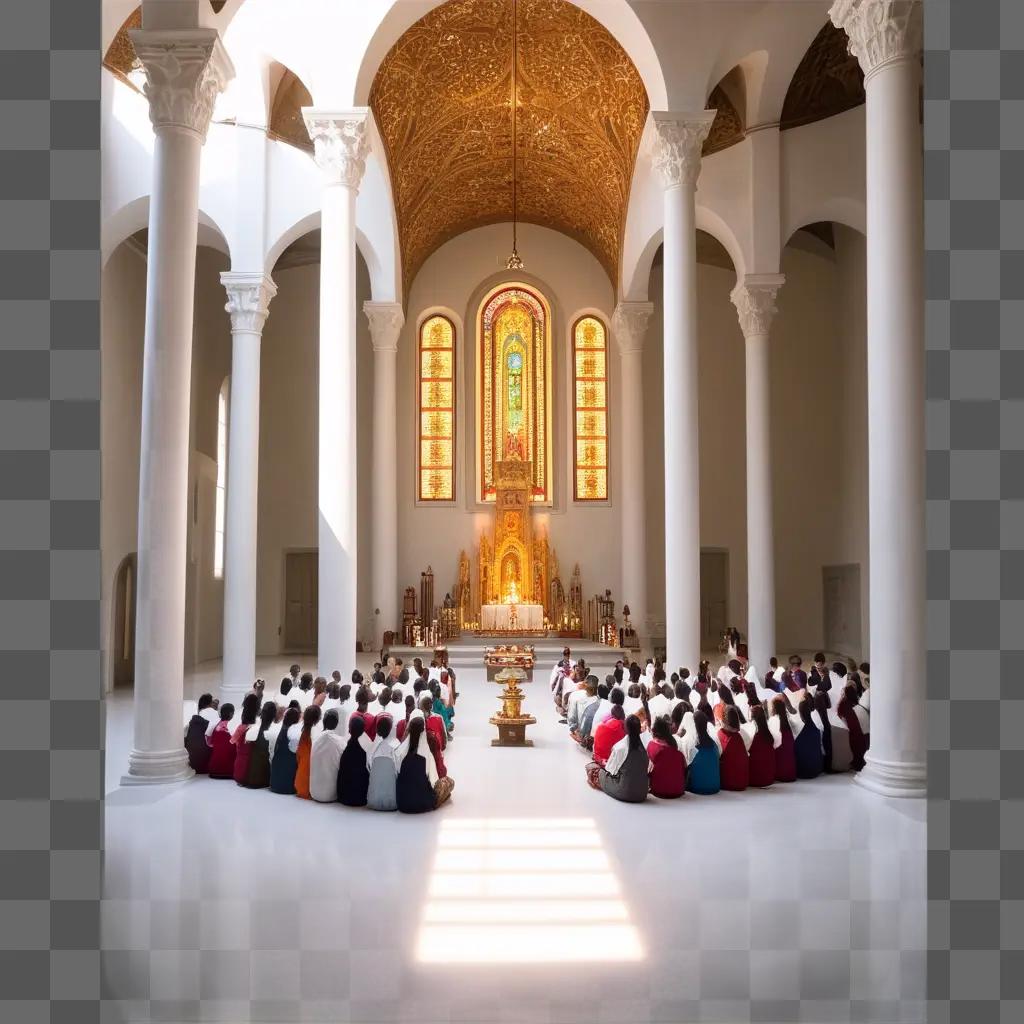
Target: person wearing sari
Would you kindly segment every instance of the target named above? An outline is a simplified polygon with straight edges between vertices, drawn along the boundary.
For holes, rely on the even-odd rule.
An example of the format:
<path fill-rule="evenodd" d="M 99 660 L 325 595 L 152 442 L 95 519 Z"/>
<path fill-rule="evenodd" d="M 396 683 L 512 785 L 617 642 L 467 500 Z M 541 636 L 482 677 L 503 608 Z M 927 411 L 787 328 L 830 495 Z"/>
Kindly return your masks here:
<path fill-rule="evenodd" d="M 853 771 L 861 771 L 865 764 L 865 756 L 869 746 L 869 734 L 862 724 L 868 722 L 867 713 L 860 707 L 856 687 L 852 684 L 847 684 L 836 710 L 839 717 L 847 727 L 851 752 L 851 767 Z"/>
<path fill-rule="evenodd" d="M 666 717 L 655 717 L 651 730 L 651 738 L 646 747 L 650 764 L 649 779 L 649 787 L 651 795 L 663 799 L 673 799 L 683 796 L 686 786 L 686 762 Z"/>
<path fill-rule="evenodd" d="M 398 771 L 396 782 L 396 795 L 397 809 L 403 813 L 422 813 L 434 810 L 448 800 L 454 787 L 454 781 L 449 777 L 441 778 L 438 774 L 434 758 L 426 742 L 424 718 L 421 711 L 416 711 L 409 719 L 406 737 L 395 753 L 395 764 Z"/>
<path fill-rule="evenodd" d="M 295 753 L 301 729 L 300 720 L 300 710 L 296 707 L 289 707 L 285 714 L 273 748 L 271 770 L 270 788 L 272 792 L 285 795 L 291 795 L 295 793 L 294 783 L 297 764 Z"/>
<path fill-rule="evenodd" d="M 349 720 L 349 739 L 340 757 L 336 783 L 338 801 L 346 806 L 359 807 L 366 805 L 369 780 L 367 756 L 372 746 L 372 739 L 366 734 L 364 718 L 354 713 Z"/>
<path fill-rule="evenodd" d="M 325 713 L 322 719 L 323 729 L 313 742 L 310 753 L 309 791 L 311 799 L 318 802 L 336 802 L 338 798 L 338 772 L 345 739 L 339 732 L 340 714 L 335 707 Z"/>
<path fill-rule="evenodd" d="M 738 711 L 735 706 L 728 706 L 718 731 L 718 739 L 721 751 L 720 758 L 720 782 L 722 790 L 733 791 L 744 791 L 749 787 L 750 767 L 746 733 L 742 731 Z"/>
<path fill-rule="evenodd" d="M 747 750 L 749 765 L 748 785 L 753 788 L 767 788 L 775 782 L 775 751 L 776 741 L 769 727 L 767 715 L 763 706 L 759 702 L 751 707 L 749 723 L 740 727 L 748 739 Z"/>
<path fill-rule="evenodd" d="M 404 700 L 404 718 L 398 717 L 395 729 L 395 737 L 399 742 L 403 742 L 410 717 L 416 710 L 416 706 L 415 697 L 411 694 L 407 694 Z"/>
<path fill-rule="evenodd" d="M 797 778 L 794 726 L 799 727 L 799 718 L 795 724 L 789 713 L 787 699 L 780 695 L 771 701 L 771 717 L 769 721 L 769 727 L 776 741 L 775 748 L 775 782 L 793 782 Z"/>
<path fill-rule="evenodd" d="M 682 726 L 684 730 L 680 749 L 687 763 L 687 791 L 700 795 L 712 795 L 718 793 L 721 787 L 720 768 L 720 751 L 716 737 L 710 729 L 708 716 L 698 710 L 691 714 L 684 714 Z"/>
<path fill-rule="evenodd" d="M 610 717 L 599 725 L 594 735 L 593 760 L 600 767 L 604 767 L 610 757 L 612 749 L 626 734 L 625 715 L 622 703 L 613 705 Z"/>
<path fill-rule="evenodd" d="M 802 725 L 794 740 L 794 753 L 796 761 L 797 778 L 810 779 L 818 777 L 823 772 L 824 762 L 822 736 L 821 731 L 814 720 L 815 701 L 822 698 L 828 699 L 827 691 L 820 690 L 815 697 L 807 696 L 798 704 L 798 712 Z"/>
<path fill-rule="evenodd" d="M 212 714 L 214 697 L 206 692 L 198 700 L 196 713 L 192 716 L 185 731 L 184 746 L 187 753 L 190 766 L 196 774 L 208 774 L 211 750 L 206 737 L 216 726 L 218 719 L 216 712 Z"/>
<path fill-rule="evenodd" d="M 441 697 L 440 685 L 437 682 L 431 683 L 431 692 L 433 697 L 432 704 L 432 710 L 433 714 L 441 718 L 445 729 L 446 738 L 450 736 L 452 725 L 452 710 L 449 706 L 445 704 Z"/>
<path fill-rule="evenodd" d="M 240 723 L 236 726 L 231 736 L 231 742 L 235 749 L 235 755 L 232 768 L 232 775 L 235 781 L 240 784 L 246 778 L 250 748 L 246 748 L 245 737 L 249 730 L 257 722 L 260 706 L 260 697 L 250 692 L 243 699 L 241 709 Z"/>
<path fill-rule="evenodd" d="M 234 704 L 226 703 L 219 708 L 219 721 L 207 738 L 211 751 L 209 766 L 209 774 L 211 778 L 232 779 L 236 748 L 232 741 L 232 734 L 230 730 L 230 722 L 234 715 Z"/>
<path fill-rule="evenodd" d="M 310 799 L 310 758 L 313 740 L 314 727 L 319 724 L 321 717 L 321 711 L 319 706 L 311 704 L 303 711 L 301 731 L 296 749 L 296 770 L 294 782 L 295 795 L 304 799 Z"/>
<path fill-rule="evenodd" d="M 244 778 L 239 779 L 239 784 L 246 788 L 259 789 L 268 787 L 270 780 L 270 755 L 267 731 L 274 723 L 277 713 L 277 705 L 269 700 L 264 703 L 257 721 L 249 729 L 245 736 L 244 745 L 246 752 L 247 768 Z"/>
<path fill-rule="evenodd" d="M 380 811 L 394 811 L 398 809 L 396 788 L 398 771 L 395 762 L 395 756 L 400 744 L 392 732 L 393 720 L 388 714 L 377 719 L 377 734 L 367 754 L 369 777 L 367 796 L 367 805 L 370 809 Z"/>
<path fill-rule="evenodd" d="M 588 778 L 592 786 L 619 801 L 637 803 L 646 801 L 650 786 L 650 761 L 647 754 L 640 717 L 632 714 L 625 719 L 625 736 L 615 744 L 604 767 L 598 767 L 595 773 L 588 772 Z"/>

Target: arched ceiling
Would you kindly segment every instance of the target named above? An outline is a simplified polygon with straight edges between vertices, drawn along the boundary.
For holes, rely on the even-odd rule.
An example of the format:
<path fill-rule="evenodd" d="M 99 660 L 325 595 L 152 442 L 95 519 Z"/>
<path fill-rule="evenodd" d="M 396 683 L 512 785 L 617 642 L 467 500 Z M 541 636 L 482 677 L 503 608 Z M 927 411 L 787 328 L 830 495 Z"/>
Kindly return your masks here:
<path fill-rule="evenodd" d="M 391 49 L 378 69 L 369 101 L 387 152 L 401 240 L 406 285 L 429 255 L 447 240 L 471 228 L 512 219 L 512 0 L 449 0 L 415 23 Z M 519 219 L 560 230 L 586 245 L 616 283 L 633 167 L 649 104 L 640 75 L 621 46 L 602 25 L 568 0 L 519 0 L 518 171 Z"/>
<path fill-rule="evenodd" d="M 794 73 L 784 101 L 780 122 L 782 130 L 813 122 L 842 112 L 865 103 L 863 76 L 858 60 L 848 51 L 849 40 L 844 30 L 827 21 L 812 42 Z"/>

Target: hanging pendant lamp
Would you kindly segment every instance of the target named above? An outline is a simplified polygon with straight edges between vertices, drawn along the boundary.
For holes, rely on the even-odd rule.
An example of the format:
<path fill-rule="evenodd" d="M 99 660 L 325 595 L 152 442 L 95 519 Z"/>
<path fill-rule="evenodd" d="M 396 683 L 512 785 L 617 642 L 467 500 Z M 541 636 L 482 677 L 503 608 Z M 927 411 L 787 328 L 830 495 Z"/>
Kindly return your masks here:
<path fill-rule="evenodd" d="M 517 250 L 517 116 L 518 94 L 518 24 L 517 15 L 518 7 L 517 0 L 512 0 L 513 14 L 512 73 L 512 93 L 511 97 L 512 113 L 512 153 L 513 163 L 512 172 L 513 240 L 512 252 L 506 263 L 507 270 L 520 271 L 524 269 L 524 263 Z"/>

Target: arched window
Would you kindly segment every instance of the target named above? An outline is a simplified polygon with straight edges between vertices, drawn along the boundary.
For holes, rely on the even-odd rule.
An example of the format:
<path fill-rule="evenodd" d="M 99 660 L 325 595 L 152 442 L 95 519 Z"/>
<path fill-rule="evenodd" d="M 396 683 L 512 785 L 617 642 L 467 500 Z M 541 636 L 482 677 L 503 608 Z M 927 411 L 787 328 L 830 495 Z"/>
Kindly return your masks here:
<path fill-rule="evenodd" d="M 552 498 L 551 451 L 551 394 L 550 311 L 540 296 L 521 284 L 501 285 L 486 296 L 480 309 L 480 335 L 478 409 L 479 501 L 495 501 L 498 464 L 506 462 L 521 462 L 530 464 L 531 502 L 550 505 Z"/>
<path fill-rule="evenodd" d="M 419 437 L 418 500 L 425 502 L 449 502 L 455 500 L 455 327 L 446 316 L 435 315 L 427 318 L 421 325 L 419 333 Z"/>
<path fill-rule="evenodd" d="M 218 398 L 217 453 L 216 497 L 215 502 L 214 561 L 214 577 L 220 579 L 224 577 L 224 541 L 226 510 L 227 450 L 229 378 L 225 377 L 221 387 Z"/>
<path fill-rule="evenodd" d="M 608 499 L 608 457 L 607 334 L 604 324 L 594 316 L 583 316 L 574 324 L 573 334 L 574 414 L 574 493 L 576 501 L 603 501 Z"/>

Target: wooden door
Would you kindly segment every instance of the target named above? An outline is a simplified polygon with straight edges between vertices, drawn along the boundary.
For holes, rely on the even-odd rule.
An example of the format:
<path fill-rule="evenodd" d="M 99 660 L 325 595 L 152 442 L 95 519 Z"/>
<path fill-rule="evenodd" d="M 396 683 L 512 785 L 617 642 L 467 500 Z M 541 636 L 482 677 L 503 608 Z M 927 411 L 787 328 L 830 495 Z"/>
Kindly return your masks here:
<path fill-rule="evenodd" d="M 722 634 L 729 624 L 728 617 L 728 552 L 724 550 L 702 550 L 700 557 L 701 625 L 701 652 L 715 651 Z"/>
<path fill-rule="evenodd" d="M 284 650 L 291 652 L 312 652 L 317 650 L 318 607 L 318 553 L 314 551 L 286 552 Z"/>
<path fill-rule="evenodd" d="M 824 646 L 827 651 L 860 658 L 861 654 L 861 623 L 860 566 L 856 564 L 823 567 L 823 594 Z"/>

